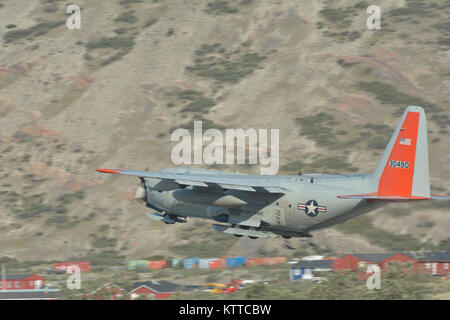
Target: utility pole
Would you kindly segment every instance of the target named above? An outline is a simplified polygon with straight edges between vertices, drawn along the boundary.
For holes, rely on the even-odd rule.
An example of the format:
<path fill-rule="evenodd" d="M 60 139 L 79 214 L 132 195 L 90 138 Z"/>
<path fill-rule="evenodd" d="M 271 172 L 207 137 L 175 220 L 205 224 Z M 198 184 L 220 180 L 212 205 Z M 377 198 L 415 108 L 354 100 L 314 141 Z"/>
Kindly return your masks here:
<path fill-rule="evenodd" d="M 2 264 L 1 271 L 2 290 L 2 291 L 6 291 L 6 269 L 5 264 Z"/>

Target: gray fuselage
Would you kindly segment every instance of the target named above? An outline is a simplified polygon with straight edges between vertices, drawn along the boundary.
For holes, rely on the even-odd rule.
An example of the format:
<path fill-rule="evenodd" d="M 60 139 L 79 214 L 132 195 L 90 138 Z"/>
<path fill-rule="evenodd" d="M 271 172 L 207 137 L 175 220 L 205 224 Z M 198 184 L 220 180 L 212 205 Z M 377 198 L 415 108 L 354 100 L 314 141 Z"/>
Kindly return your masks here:
<path fill-rule="evenodd" d="M 277 231 L 309 232 L 309 231 L 330 226 L 371 211 L 380 207 L 383 203 L 357 199 L 338 199 L 338 195 L 369 192 L 375 187 L 370 175 L 345 175 L 309 174 L 294 176 L 248 176 L 254 179 L 265 179 L 265 181 L 275 181 L 287 191 L 283 193 L 264 193 L 236 190 L 228 190 L 224 193 L 246 202 L 242 205 L 227 207 L 209 204 L 207 197 L 214 197 L 214 192 L 205 188 L 190 186 L 183 189 L 168 191 L 158 191 L 147 188 L 147 200 L 148 206 L 173 216 L 205 218 L 237 225 L 257 228 L 263 226 L 266 230 Z M 185 194 L 192 195 L 190 200 L 186 198 Z M 197 203 L 205 200 L 205 204 Z M 227 175 L 235 175 L 231 173 Z"/>

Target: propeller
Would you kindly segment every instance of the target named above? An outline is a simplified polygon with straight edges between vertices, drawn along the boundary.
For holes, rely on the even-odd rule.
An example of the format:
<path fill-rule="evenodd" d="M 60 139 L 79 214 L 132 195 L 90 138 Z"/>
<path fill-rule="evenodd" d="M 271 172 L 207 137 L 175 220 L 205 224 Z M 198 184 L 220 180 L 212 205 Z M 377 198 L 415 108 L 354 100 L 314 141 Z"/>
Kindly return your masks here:
<path fill-rule="evenodd" d="M 145 181 L 144 178 L 140 177 L 140 184 L 139 182 L 138 187 L 136 190 L 134 198 L 138 201 L 143 201 L 145 202 L 147 197 Z"/>

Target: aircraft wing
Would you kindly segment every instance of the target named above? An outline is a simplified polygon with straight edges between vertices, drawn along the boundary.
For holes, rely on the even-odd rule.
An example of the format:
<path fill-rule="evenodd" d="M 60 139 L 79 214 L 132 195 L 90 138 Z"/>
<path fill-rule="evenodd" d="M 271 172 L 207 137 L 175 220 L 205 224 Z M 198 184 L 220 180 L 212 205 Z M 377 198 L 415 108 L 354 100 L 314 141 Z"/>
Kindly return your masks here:
<path fill-rule="evenodd" d="M 286 191 L 279 183 L 279 181 L 276 181 L 267 176 L 234 175 L 214 174 L 186 173 L 159 172 L 138 171 L 107 169 L 97 169 L 98 172 L 135 176 L 143 178 L 150 178 L 185 186 L 210 187 L 210 188 L 219 187 L 223 189 L 230 189 L 244 191 L 270 193 L 285 193 Z"/>

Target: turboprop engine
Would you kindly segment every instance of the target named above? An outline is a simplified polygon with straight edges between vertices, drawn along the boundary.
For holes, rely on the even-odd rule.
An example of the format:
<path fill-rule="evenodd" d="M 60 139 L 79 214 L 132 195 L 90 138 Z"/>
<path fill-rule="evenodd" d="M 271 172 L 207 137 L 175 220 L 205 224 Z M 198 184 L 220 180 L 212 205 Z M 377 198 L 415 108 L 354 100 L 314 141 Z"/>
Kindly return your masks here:
<path fill-rule="evenodd" d="M 220 194 L 216 193 L 204 192 L 192 190 L 181 189 L 173 192 L 173 197 L 180 201 L 191 203 L 207 205 L 222 207 L 235 207 L 242 206 L 247 204 L 247 202 L 240 199 L 233 195 L 227 194 Z"/>

